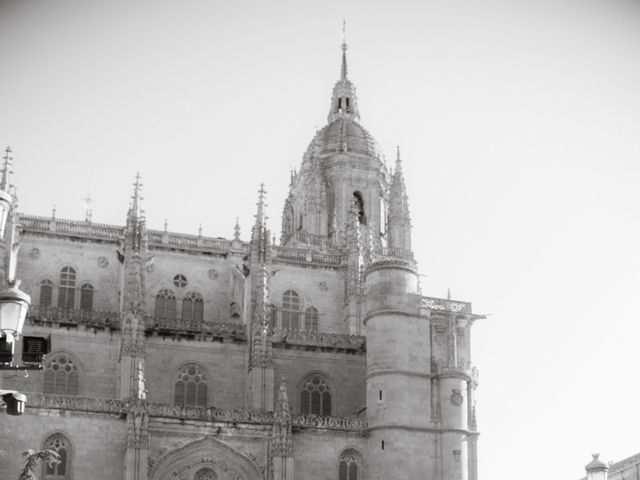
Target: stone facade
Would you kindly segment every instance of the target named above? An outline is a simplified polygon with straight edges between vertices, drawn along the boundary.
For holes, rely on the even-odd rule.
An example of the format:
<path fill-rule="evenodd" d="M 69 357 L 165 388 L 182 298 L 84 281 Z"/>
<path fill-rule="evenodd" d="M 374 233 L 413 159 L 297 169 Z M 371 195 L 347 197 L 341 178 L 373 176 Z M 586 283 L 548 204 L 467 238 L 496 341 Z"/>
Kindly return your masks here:
<path fill-rule="evenodd" d="M 477 318 L 469 303 L 422 296 L 411 248 L 411 222 L 399 151 L 393 172 L 388 169 L 371 135 L 360 125 L 355 88 L 347 76 L 346 48 L 343 44 L 342 73 L 334 89 L 327 126 L 318 132 L 304 155 L 300 170 L 292 174 L 290 192 L 284 207 L 280 245 L 274 245 L 266 220 L 264 188 L 260 189 L 258 208 L 250 239 L 242 241 L 239 226 L 231 240 L 147 229 L 141 207 L 141 186 L 138 177 L 124 226 L 20 215 L 18 277 L 33 300 L 24 333 L 51 336 L 53 348 L 45 360 L 44 372 L 2 377 L 2 388 L 21 390 L 28 395 L 28 409 L 23 417 L 0 416 L 0 427 L 17 435 L 0 439 L 0 448 L 9 454 L 1 459 L 0 480 L 14 479 L 20 464 L 19 452 L 31 448 L 54 448 L 65 455 L 63 465 L 42 472 L 45 479 L 120 479 L 349 480 L 407 478 L 476 480 L 476 426 L 473 396 L 478 377 L 470 362 L 470 327 Z"/>

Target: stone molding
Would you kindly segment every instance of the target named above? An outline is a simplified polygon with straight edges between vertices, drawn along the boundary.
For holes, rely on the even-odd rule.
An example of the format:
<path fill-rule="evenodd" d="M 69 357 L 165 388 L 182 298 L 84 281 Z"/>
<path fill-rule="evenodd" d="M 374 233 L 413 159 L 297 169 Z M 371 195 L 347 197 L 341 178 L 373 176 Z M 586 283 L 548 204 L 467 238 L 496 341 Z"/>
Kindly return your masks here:
<path fill-rule="evenodd" d="M 150 417 L 241 424 L 250 424 L 271 425 L 274 421 L 273 412 L 241 409 L 225 410 L 212 407 L 184 407 L 176 405 L 153 403 L 146 403 L 146 411 Z M 118 415 L 124 418 L 131 409 L 131 402 L 127 400 L 34 393 L 27 392 L 27 407 L 31 409 L 50 409 Z M 307 428 L 361 432 L 367 429 L 367 421 L 359 418 L 335 417 L 297 414 L 291 416 L 291 426 L 303 429 Z"/>
<path fill-rule="evenodd" d="M 313 332 L 302 330 L 290 330 L 277 328 L 272 330 L 272 341 L 274 344 L 285 345 L 308 346 L 341 350 L 358 351 L 364 352 L 366 349 L 366 337 L 362 336 L 345 334 L 331 333 Z"/>
<path fill-rule="evenodd" d="M 431 379 L 434 375 L 430 374 L 432 373 L 415 372 L 404 370 L 379 370 L 367 373 L 366 377 L 370 378 L 378 376 L 391 375 L 398 375 L 410 377 L 415 377 L 427 379 Z"/>

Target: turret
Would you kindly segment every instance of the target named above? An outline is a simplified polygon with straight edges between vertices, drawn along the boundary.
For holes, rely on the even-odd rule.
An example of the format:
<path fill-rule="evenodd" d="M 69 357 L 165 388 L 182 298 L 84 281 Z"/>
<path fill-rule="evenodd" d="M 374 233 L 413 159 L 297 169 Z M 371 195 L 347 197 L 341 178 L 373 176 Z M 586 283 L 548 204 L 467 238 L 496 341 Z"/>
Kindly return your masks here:
<path fill-rule="evenodd" d="M 273 473 L 273 480 L 295 480 L 293 449 L 293 442 L 291 424 L 292 422 L 286 385 L 284 376 L 280 384 L 278 395 L 278 399 L 274 415 L 274 419 L 271 445 L 270 450 Z"/>

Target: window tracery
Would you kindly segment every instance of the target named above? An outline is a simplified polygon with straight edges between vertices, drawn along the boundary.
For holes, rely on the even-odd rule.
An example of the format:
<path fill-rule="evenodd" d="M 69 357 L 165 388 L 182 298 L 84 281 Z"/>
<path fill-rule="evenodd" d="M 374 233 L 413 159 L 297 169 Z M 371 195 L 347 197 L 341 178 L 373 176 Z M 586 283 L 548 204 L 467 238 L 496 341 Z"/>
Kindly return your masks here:
<path fill-rule="evenodd" d="M 180 288 L 184 288 L 188 285 L 188 281 L 186 277 L 182 274 L 176 274 L 173 279 L 173 283 L 176 287 Z"/>
<path fill-rule="evenodd" d="M 203 298 L 199 293 L 195 292 L 191 292 L 186 295 L 183 299 L 182 304 L 182 321 L 190 321 L 203 322 Z"/>
<path fill-rule="evenodd" d="M 76 365 L 68 354 L 61 352 L 54 355 L 47 361 L 44 371 L 44 393 L 60 394 L 65 395 L 79 395 L 79 372 Z"/>
<path fill-rule="evenodd" d="M 219 478 L 215 471 L 212 469 L 208 467 L 204 467 L 196 472 L 195 477 L 194 475 L 194 480 L 216 480 Z"/>
<path fill-rule="evenodd" d="M 48 466 L 50 465 L 43 465 L 43 480 L 67 480 L 71 478 L 71 445 L 67 437 L 60 433 L 56 433 L 47 437 L 43 445 L 45 450 L 52 450 L 59 454 L 60 460 L 59 464 Z"/>
<path fill-rule="evenodd" d="M 58 307 L 64 309 L 73 309 L 74 307 L 76 279 L 76 270 L 68 266 L 63 268 L 62 269 L 60 275 L 60 282 L 58 292 Z"/>
<path fill-rule="evenodd" d="M 81 286 L 80 297 L 80 310 L 89 312 L 93 310 L 93 304 L 94 288 L 90 283 L 86 283 Z"/>
<path fill-rule="evenodd" d="M 331 416 L 331 389 L 325 377 L 319 374 L 313 374 L 303 381 L 301 392 L 301 414 L 310 414 L 326 416 Z"/>
<path fill-rule="evenodd" d="M 300 325 L 300 319 L 301 315 L 300 308 L 300 297 L 294 290 L 288 290 L 283 294 L 282 305 L 282 329 L 298 330 Z"/>
<path fill-rule="evenodd" d="M 208 401 L 208 391 L 207 378 L 203 369 L 198 365 L 194 363 L 190 363 L 180 368 L 178 372 L 177 380 L 175 386 L 175 404 L 182 406 L 206 406 Z"/>
<path fill-rule="evenodd" d="M 355 480 L 362 479 L 362 459 L 360 454 L 355 449 L 348 449 L 341 454 L 339 464 L 339 480 Z"/>
<path fill-rule="evenodd" d="M 40 307 L 52 307 L 53 287 L 53 282 L 47 279 L 44 280 L 42 280 L 40 288 L 40 296 L 39 303 Z"/>
<path fill-rule="evenodd" d="M 305 312 L 305 330 L 312 332 L 318 332 L 318 328 L 319 314 L 318 310 L 314 307 L 309 307 Z"/>
<path fill-rule="evenodd" d="M 158 292 L 155 299 L 154 317 L 158 320 L 176 320 L 176 299 L 175 295 L 171 290 L 163 289 Z"/>

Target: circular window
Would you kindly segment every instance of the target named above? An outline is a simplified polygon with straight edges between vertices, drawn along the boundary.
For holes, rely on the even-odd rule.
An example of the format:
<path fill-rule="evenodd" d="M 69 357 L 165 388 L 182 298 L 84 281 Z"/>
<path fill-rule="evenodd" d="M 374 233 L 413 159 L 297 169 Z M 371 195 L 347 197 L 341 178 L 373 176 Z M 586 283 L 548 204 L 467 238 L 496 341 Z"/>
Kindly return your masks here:
<path fill-rule="evenodd" d="M 218 476 L 214 470 L 208 467 L 206 467 L 199 470 L 194 477 L 194 480 L 217 480 Z"/>
<path fill-rule="evenodd" d="M 184 275 L 180 274 L 177 274 L 173 279 L 173 283 L 176 287 L 181 288 L 182 288 L 186 287 L 188 283 L 187 279 Z"/>

